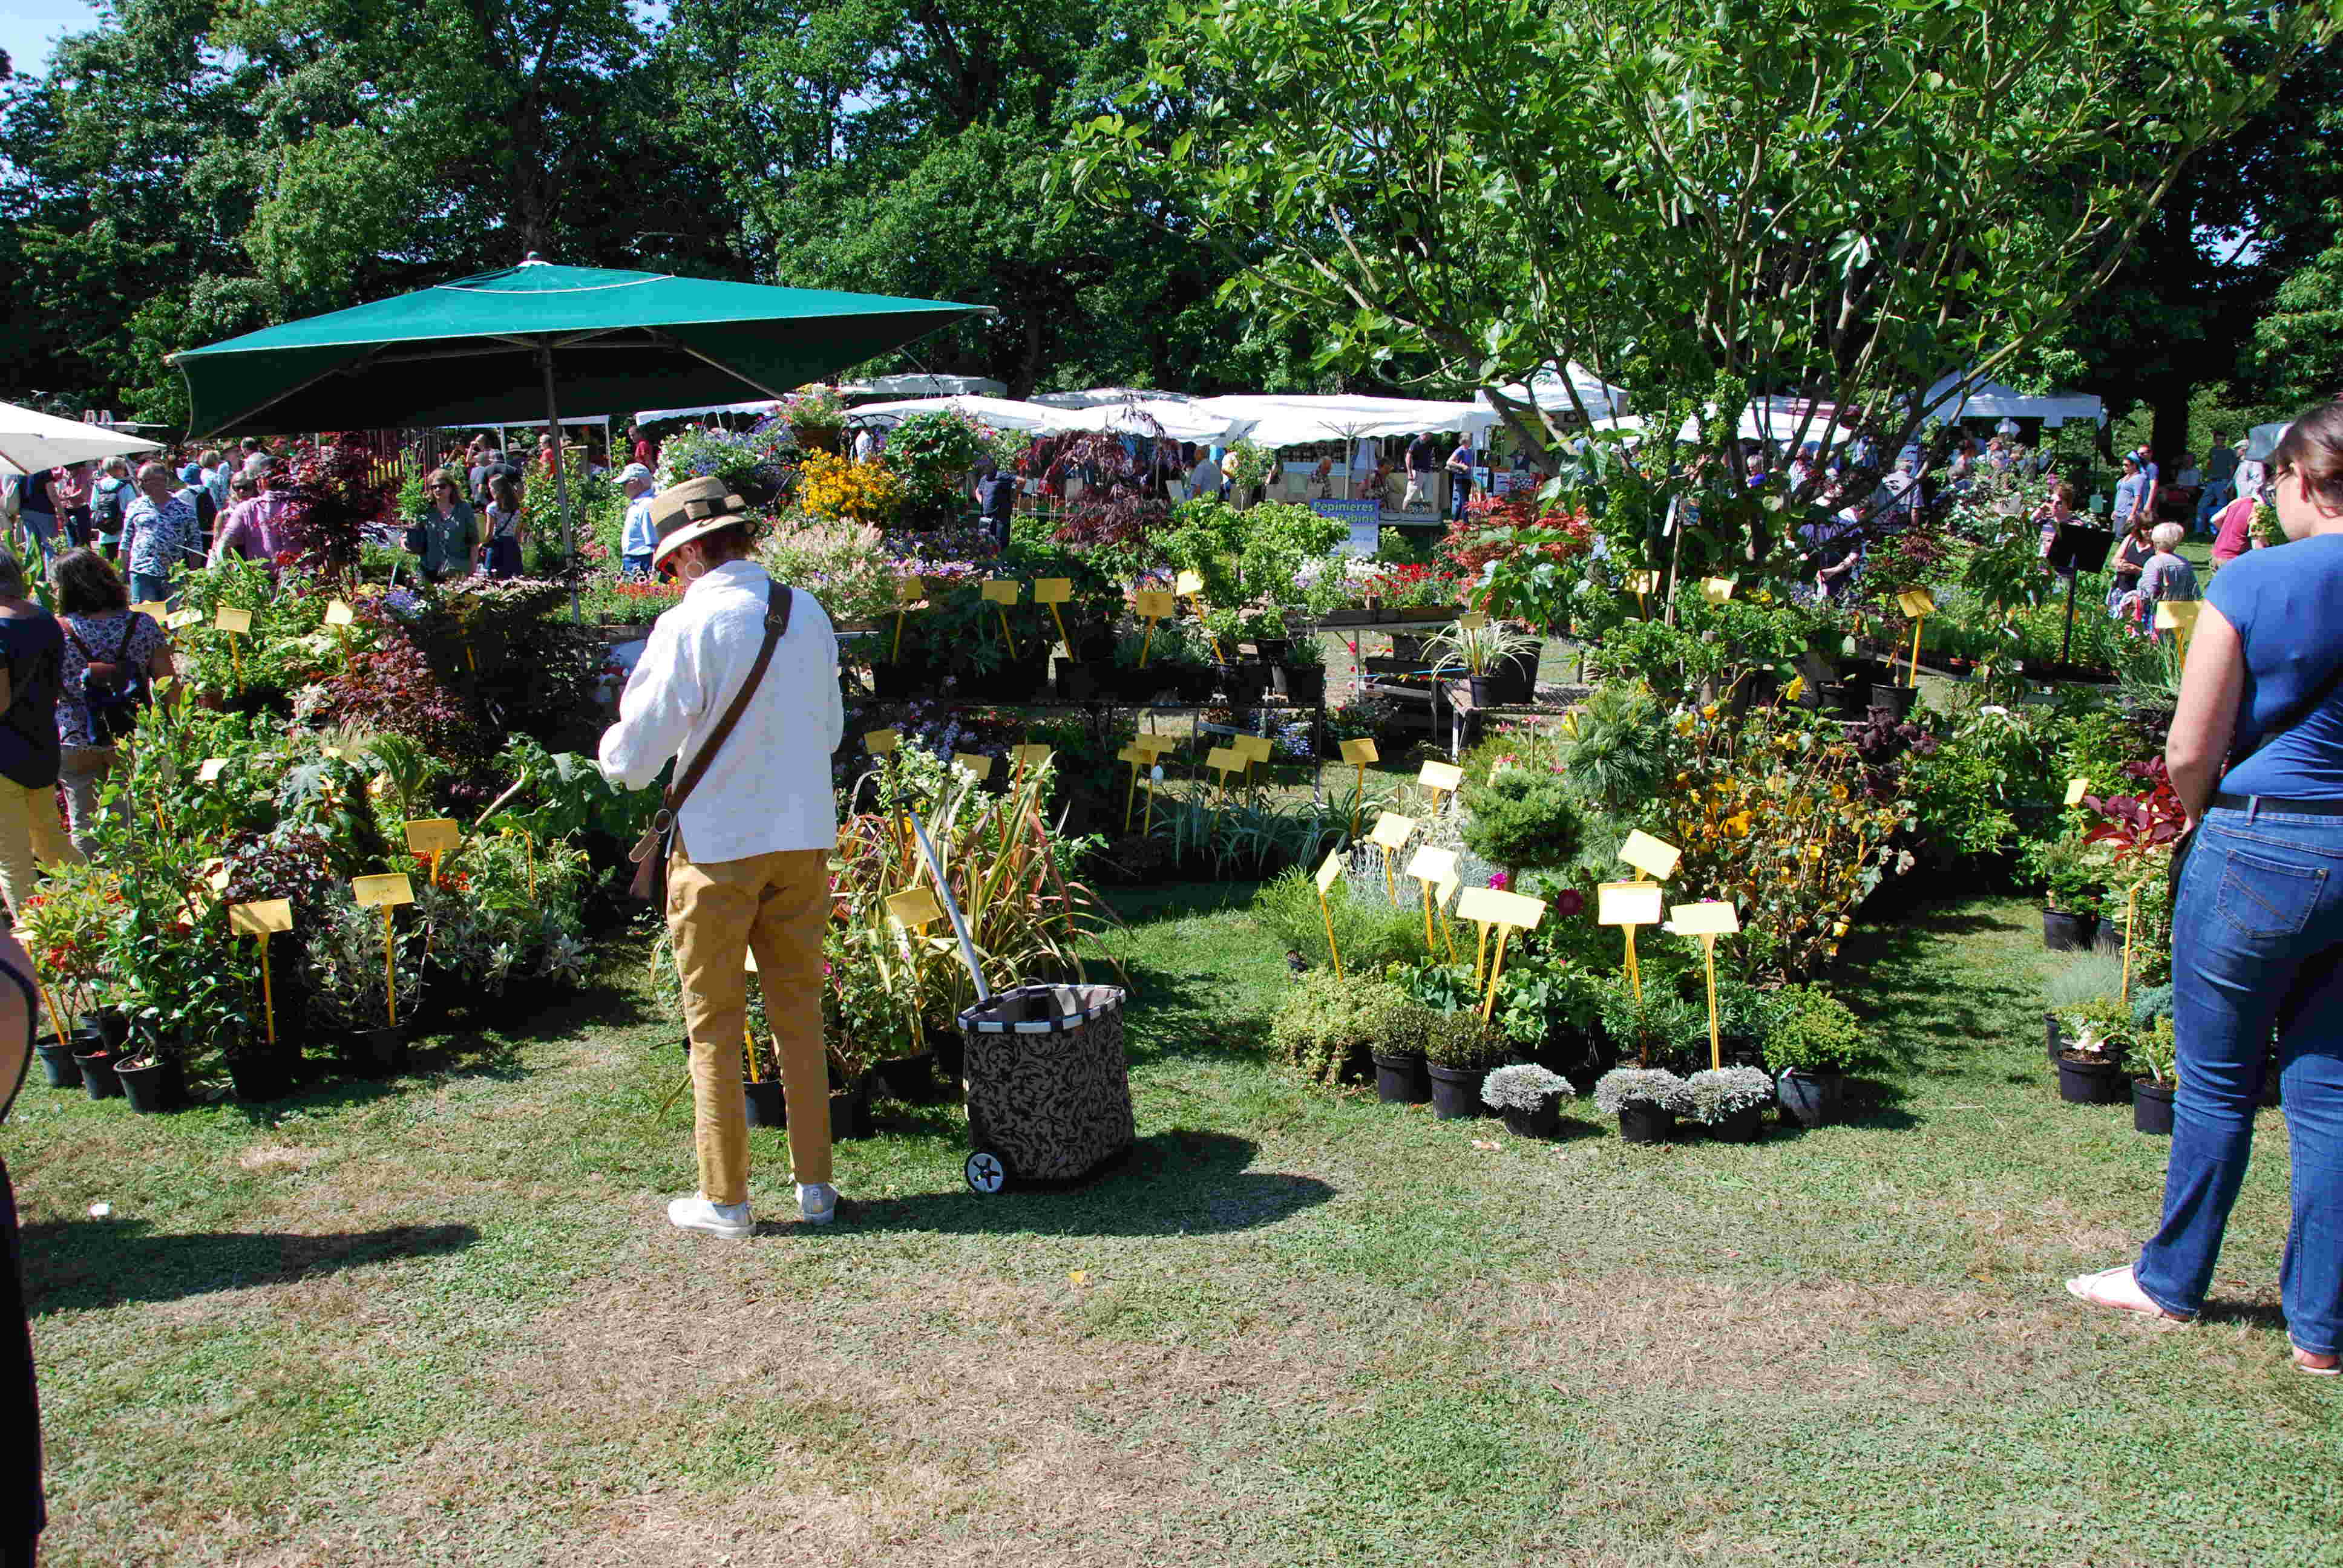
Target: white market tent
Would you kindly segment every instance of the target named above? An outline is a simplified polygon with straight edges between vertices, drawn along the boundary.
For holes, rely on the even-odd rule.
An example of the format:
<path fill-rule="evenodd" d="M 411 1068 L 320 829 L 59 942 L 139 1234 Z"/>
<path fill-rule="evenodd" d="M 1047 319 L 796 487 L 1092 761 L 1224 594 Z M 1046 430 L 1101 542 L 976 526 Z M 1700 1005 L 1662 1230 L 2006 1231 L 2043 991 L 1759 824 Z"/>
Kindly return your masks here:
<path fill-rule="evenodd" d="M 1476 447 L 1499 417 L 1492 408 L 1473 403 L 1385 398 L 1361 396 L 1230 396 L 1196 400 L 1193 408 L 1249 425 L 1236 434 L 1272 449 L 1332 441 L 1390 437 L 1426 432 L 1461 431 L 1473 437 Z"/>
<path fill-rule="evenodd" d="M 1059 409 L 1081 409 L 1136 401 L 1167 401 L 1183 403 L 1193 401 L 1188 395 L 1181 393 L 1115 387 L 1101 387 L 1079 391 L 1037 394 L 1031 401 Z"/>
<path fill-rule="evenodd" d="M 717 415 L 755 415 L 760 417 L 773 412 L 778 406 L 773 399 L 677 408 L 639 410 L 632 417 L 637 423 L 645 425 L 662 420 L 700 417 Z"/>
<path fill-rule="evenodd" d="M 1956 390 L 1963 377 L 1949 375 L 1936 383 L 1927 394 L 1926 416 L 1944 419 L 2040 419 L 2046 428 L 2056 428 L 2069 420 L 2089 420 L 2104 427 L 2107 417 L 2103 400 L 2091 395 L 2061 390 L 2036 397 L 1995 382 L 1980 383 L 1963 397 Z"/>
<path fill-rule="evenodd" d="M 950 396 L 866 404 L 849 409 L 847 418 L 850 425 L 891 424 L 916 414 L 949 410 L 959 411 L 994 429 L 1051 435 L 1061 429 L 1061 411 L 1034 403 L 979 396 Z"/>
<path fill-rule="evenodd" d="M 1591 419 L 1622 417 L 1629 407 L 1626 390 L 1605 383 L 1581 366 L 1574 363 L 1567 365 L 1570 387 L 1566 388 L 1562 376 L 1549 367 L 1540 369 L 1524 383 L 1516 383 L 1498 389 L 1506 399 L 1517 403 L 1527 403 L 1545 412 L 1572 415 L 1576 413 L 1569 390 L 1574 387 Z M 1493 411 L 1493 404 L 1486 390 L 1476 394 L 1474 402 Z"/>
<path fill-rule="evenodd" d="M 1090 408 L 1053 410 L 1061 430 L 1124 434 L 1194 443 L 1224 444 L 1244 434 L 1250 422 L 1226 414 L 1208 411 L 1204 404 L 1162 399 L 1144 399 L 1129 403 L 1102 405 Z"/>
<path fill-rule="evenodd" d="M 161 450 L 159 443 L 100 425 L 62 418 L 11 404 L 0 403 L 0 474 L 25 474 L 115 456 L 126 456 Z"/>
<path fill-rule="evenodd" d="M 1008 389 L 1006 384 L 990 377 L 922 373 L 881 376 L 843 385 L 839 388 L 844 397 L 893 399 L 959 396 L 1004 397 Z"/>

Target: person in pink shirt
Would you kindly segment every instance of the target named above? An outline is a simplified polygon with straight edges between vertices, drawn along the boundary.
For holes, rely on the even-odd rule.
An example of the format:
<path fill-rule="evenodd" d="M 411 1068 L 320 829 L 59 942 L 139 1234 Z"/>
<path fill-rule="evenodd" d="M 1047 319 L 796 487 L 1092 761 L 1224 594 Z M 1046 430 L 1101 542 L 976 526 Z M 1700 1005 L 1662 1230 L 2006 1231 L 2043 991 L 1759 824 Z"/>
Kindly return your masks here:
<path fill-rule="evenodd" d="M 267 487 L 262 493 L 231 507 L 221 518 L 208 562 L 216 566 L 232 555 L 273 565 L 285 544 L 285 522 L 295 503 L 290 494 L 276 487 L 278 472 L 272 467 L 257 476 L 256 482 Z"/>
<path fill-rule="evenodd" d="M 2258 496 L 2248 492 L 2227 503 L 2215 519 L 2216 538 L 2210 554 L 2213 567 L 2217 569 L 2252 548 L 2260 548 L 2263 541 L 2253 536 L 2251 525 L 2253 513 Z"/>

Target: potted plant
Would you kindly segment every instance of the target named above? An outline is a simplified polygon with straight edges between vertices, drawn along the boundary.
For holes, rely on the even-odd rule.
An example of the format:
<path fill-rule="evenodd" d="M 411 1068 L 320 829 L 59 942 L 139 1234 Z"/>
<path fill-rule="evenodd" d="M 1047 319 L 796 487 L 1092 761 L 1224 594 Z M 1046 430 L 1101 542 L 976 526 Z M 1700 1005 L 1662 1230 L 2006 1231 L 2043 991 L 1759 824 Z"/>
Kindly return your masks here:
<path fill-rule="evenodd" d="M 1817 1127 L 1835 1117 L 1843 1096 L 1844 1074 L 1864 1050 L 1861 1025 L 1847 1007 L 1815 986 L 1786 986 L 1775 996 L 1775 1020 L 1765 1035 L 1763 1047 L 1765 1064 L 1775 1075 L 1775 1092 L 1785 1112 L 1804 1128 Z"/>
<path fill-rule="evenodd" d="M 318 1023 L 337 1035 L 343 1060 L 354 1070 L 370 1076 L 389 1076 L 404 1069 L 407 1057 L 405 1031 L 421 998 L 420 939 L 415 925 L 397 929 L 390 955 L 387 955 L 380 911 L 361 907 L 345 895 L 327 903 L 311 931 L 305 960 L 312 1012 Z M 396 989 L 396 1013 L 391 1006 L 393 985 Z"/>
<path fill-rule="evenodd" d="M 1433 1095 L 1425 1050 L 1432 1029 L 1440 1015 L 1425 1005 L 1412 1003 L 1388 1010 L 1383 1026 L 1368 1043 L 1374 1070 L 1378 1101 L 1389 1104 L 1421 1104 L 1430 1102 Z"/>
<path fill-rule="evenodd" d="M 1465 627 L 1461 620 L 1452 623 L 1428 643 L 1435 675 L 1464 674 L 1475 708 L 1528 701 L 1534 691 L 1536 664 L 1543 640 L 1518 631 L 1503 621 L 1490 619 L 1476 627 Z"/>
<path fill-rule="evenodd" d="M 1523 1063 L 1496 1068 L 1484 1077 L 1481 1089 L 1483 1102 L 1496 1110 L 1512 1133 L 1525 1138 L 1551 1138 L 1559 1128 L 1561 1099 L 1574 1092 L 1568 1080 L 1539 1065 Z"/>
<path fill-rule="evenodd" d="M 1270 1046 L 1287 1071 L 1304 1083 L 1329 1088 L 1359 1074 L 1361 1060 L 1372 1046 L 1389 1041 L 1403 1050 L 1412 1044 L 1420 1052 L 1427 1032 L 1416 1009 L 1395 985 L 1381 980 L 1337 977 L 1331 969 L 1315 969 L 1299 977 L 1287 992 L 1270 1025 Z"/>
<path fill-rule="evenodd" d="M 2174 1097 L 2177 1091 L 2177 1043 L 2173 1017 L 2161 1013 L 2137 1038 L 2138 1055 L 2148 1074 L 2134 1079 L 2134 1130 L 2144 1134 L 2170 1136 L 2174 1128 Z"/>
<path fill-rule="evenodd" d="M 1442 1121 L 1470 1118 L 1483 1114 L 1479 1089 L 1484 1075 L 1505 1053 L 1503 1037 L 1481 1020 L 1477 1013 L 1469 1010 L 1446 1013 L 1435 1012 L 1427 1026 L 1424 1049 L 1435 1117 Z"/>
<path fill-rule="evenodd" d="M 1292 638 L 1273 669 L 1274 689 L 1295 705 L 1315 707 L 1323 701 L 1326 678 L 1324 648 L 1315 634 Z"/>
<path fill-rule="evenodd" d="M 2060 1052 L 2058 1067 L 2060 1097 L 2068 1103 L 2120 1104 L 2128 1083 L 2123 1074 L 2124 1059 L 2137 1039 L 2128 1010 L 2114 994 L 2102 994 L 2062 1020 L 2070 1041 Z"/>
<path fill-rule="evenodd" d="M 2094 950 L 2079 953 L 2045 981 L 2041 994 L 2045 1008 L 2046 1061 L 2055 1070 L 2067 1040 L 2063 1020 L 2103 993 L 2120 991 L 2123 968 L 2118 958 Z"/>
<path fill-rule="evenodd" d="M 1761 1069 L 1742 1065 L 1696 1070 L 1685 1083 L 1690 1118 L 1708 1130 L 1710 1137 L 1727 1141 L 1753 1141 L 1762 1134 L 1764 1112 L 1775 1099 L 1775 1084 L 1770 1075 Z"/>
<path fill-rule="evenodd" d="M 1693 1109 L 1686 1081 L 1665 1070 L 1644 1068 L 1618 1068 L 1605 1073 L 1596 1083 L 1594 1093 L 1596 1108 L 1604 1114 L 1616 1117 L 1624 1141 L 1633 1143 L 1658 1143 L 1670 1138 L 1677 1116 Z"/>
<path fill-rule="evenodd" d="M 838 452 L 847 416 L 843 395 L 837 386 L 823 384 L 786 397 L 779 411 L 803 448 L 826 452 Z"/>
<path fill-rule="evenodd" d="M 1468 779 L 1462 792 L 1463 836 L 1467 849 L 1491 864 L 1503 868 L 1515 882 L 1523 870 L 1557 869 L 1575 858 L 1582 835 L 1581 811 L 1560 771 L 1546 768 L 1501 767 L 1482 781 Z"/>
<path fill-rule="evenodd" d="M 2020 861 L 2026 873 L 2046 887 L 2046 902 L 2042 912 L 2045 948 L 2054 951 L 2085 950 L 2093 946 L 2097 922 L 2096 897 L 2103 869 L 2081 837 L 2031 840 L 2021 849 Z"/>
<path fill-rule="evenodd" d="M 61 867 L 25 903 L 20 919 L 25 945 L 49 989 L 50 1029 L 35 1041 L 49 1085 L 62 1089 L 83 1085 L 94 1098 L 109 1097 L 118 1086 L 111 1079 L 111 1063 L 122 1041 L 101 1020 L 92 1018 L 110 933 L 123 903 L 113 875 L 85 867 Z M 97 1079 L 89 1079 L 78 1058 L 92 1057 Z M 66 1033 L 67 1017 L 81 1014 L 70 1036 Z"/>

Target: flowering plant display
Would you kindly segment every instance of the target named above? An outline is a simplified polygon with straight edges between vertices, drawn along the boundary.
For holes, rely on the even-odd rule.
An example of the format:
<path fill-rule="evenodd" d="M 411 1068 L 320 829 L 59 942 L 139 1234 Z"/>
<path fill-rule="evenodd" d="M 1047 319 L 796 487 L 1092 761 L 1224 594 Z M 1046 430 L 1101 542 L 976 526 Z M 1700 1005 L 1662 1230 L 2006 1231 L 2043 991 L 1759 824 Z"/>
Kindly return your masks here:
<path fill-rule="evenodd" d="M 898 518 L 908 497 L 902 477 L 881 457 L 862 462 L 818 450 L 806 452 L 799 477 L 799 500 L 806 512 L 820 521 L 886 528 Z"/>

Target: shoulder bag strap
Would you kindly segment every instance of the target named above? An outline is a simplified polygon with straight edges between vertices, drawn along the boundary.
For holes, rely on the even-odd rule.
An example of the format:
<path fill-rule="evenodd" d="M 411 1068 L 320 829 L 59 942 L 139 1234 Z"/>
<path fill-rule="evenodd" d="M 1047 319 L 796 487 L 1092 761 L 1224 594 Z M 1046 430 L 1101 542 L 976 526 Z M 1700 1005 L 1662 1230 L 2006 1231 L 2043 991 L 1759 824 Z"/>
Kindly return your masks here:
<path fill-rule="evenodd" d="M 706 773 L 759 688 L 769 664 L 776 645 L 788 629 L 793 600 L 792 590 L 777 583 L 769 586 L 763 641 L 744 683 L 682 776 L 668 789 L 662 805 L 670 815 L 679 810 Z"/>

